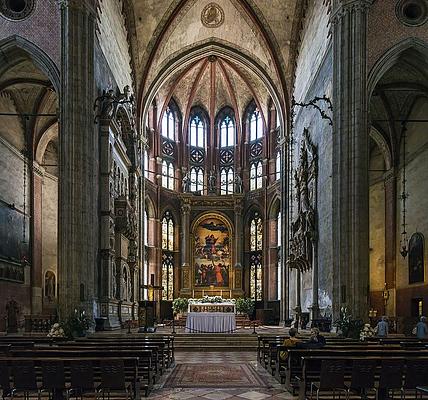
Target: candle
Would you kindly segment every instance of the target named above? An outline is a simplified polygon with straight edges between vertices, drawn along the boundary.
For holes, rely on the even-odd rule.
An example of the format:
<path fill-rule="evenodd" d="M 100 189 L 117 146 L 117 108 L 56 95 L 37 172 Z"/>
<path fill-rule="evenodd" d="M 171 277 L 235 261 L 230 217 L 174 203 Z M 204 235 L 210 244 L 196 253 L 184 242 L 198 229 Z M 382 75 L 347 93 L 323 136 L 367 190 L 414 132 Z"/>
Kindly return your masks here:
<path fill-rule="evenodd" d="M 220 296 L 221 298 L 223 295 L 223 291 L 221 289 Z"/>
<path fill-rule="evenodd" d="M 192 291 L 192 298 L 194 298 L 194 288 Z"/>
<path fill-rule="evenodd" d="M 202 289 L 202 297 L 204 297 L 204 289 Z"/>
<path fill-rule="evenodd" d="M 230 291 L 229 295 L 229 298 L 232 299 L 232 292 L 230 289 L 229 293 Z"/>

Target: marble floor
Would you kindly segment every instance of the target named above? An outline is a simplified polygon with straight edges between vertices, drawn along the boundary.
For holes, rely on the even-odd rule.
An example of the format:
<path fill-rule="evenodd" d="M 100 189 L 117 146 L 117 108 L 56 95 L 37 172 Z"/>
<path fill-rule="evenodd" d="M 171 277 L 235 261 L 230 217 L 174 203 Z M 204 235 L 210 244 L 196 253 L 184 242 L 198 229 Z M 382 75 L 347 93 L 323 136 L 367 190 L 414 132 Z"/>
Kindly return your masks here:
<path fill-rule="evenodd" d="M 251 365 L 264 380 L 268 383 L 268 387 L 264 388 L 228 388 L 226 381 L 223 389 L 199 388 L 165 388 L 164 385 L 171 370 L 166 374 L 150 395 L 148 399 L 179 400 L 245 400 L 296 399 L 282 388 L 280 384 L 261 367 L 257 364 L 255 352 L 176 352 L 176 364 L 219 364 L 242 363 Z"/>

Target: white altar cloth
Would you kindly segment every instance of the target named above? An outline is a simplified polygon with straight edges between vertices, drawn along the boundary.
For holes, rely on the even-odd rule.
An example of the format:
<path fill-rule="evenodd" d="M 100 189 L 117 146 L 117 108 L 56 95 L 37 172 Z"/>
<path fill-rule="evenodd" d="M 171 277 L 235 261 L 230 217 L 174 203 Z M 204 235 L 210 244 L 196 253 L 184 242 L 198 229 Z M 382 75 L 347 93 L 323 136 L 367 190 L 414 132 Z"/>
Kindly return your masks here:
<path fill-rule="evenodd" d="M 236 330 L 236 319 L 234 313 L 210 312 L 190 312 L 187 316 L 185 333 L 223 333 L 232 332 Z"/>

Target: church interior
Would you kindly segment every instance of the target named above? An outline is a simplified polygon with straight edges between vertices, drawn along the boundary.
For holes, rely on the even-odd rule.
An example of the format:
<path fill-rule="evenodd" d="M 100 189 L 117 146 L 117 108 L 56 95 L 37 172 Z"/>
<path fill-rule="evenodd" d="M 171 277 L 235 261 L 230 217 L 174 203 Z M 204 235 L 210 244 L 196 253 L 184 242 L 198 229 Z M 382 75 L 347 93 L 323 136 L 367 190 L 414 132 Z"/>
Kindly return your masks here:
<path fill-rule="evenodd" d="M 73 368 L 72 357 L 91 363 L 102 390 L 110 390 L 104 360 L 116 373 L 119 366 L 131 388 L 127 395 L 164 399 L 282 399 L 309 398 L 313 387 L 335 393 L 334 376 L 322 384 L 332 365 L 341 370 L 346 383 L 370 357 L 377 398 L 388 399 L 390 389 L 428 398 L 428 272 L 427 264 L 428 206 L 428 0 L 0 0 L 0 389 L 4 397 L 20 390 L 17 364 L 27 359 L 28 374 L 46 370 L 42 359 L 62 359 L 62 368 Z M 11 369 L 15 389 L 7 389 L 2 379 L 6 367 Z M 382 379 L 387 363 L 397 378 L 386 384 Z M 297 342 L 310 341 L 310 346 L 297 346 L 291 329 L 298 329 Z M 28 397 L 34 387 L 22 391 Z M 54 387 L 53 397 L 63 388 Z M 317 328 L 326 338 L 316 336 Z"/>

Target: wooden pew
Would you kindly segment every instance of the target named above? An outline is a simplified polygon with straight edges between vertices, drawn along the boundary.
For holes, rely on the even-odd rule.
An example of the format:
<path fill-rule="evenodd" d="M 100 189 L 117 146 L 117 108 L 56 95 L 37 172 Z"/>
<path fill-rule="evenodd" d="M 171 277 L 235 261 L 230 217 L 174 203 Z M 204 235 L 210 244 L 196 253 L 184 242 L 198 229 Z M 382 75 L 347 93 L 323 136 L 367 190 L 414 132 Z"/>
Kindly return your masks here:
<path fill-rule="evenodd" d="M 371 360 L 375 361 L 377 365 L 376 367 L 375 380 L 378 381 L 380 374 L 382 360 L 396 360 L 401 361 L 405 364 L 410 360 L 419 360 L 428 361 L 428 353 L 420 355 L 410 355 L 405 354 L 397 354 L 392 356 L 388 354 L 375 356 L 360 355 L 356 356 L 346 355 L 339 356 L 331 355 L 313 355 L 301 357 L 302 373 L 298 376 L 299 390 L 299 400 L 305 400 L 307 397 L 307 393 L 310 388 L 311 383 L 319 380 L 321 368 L 321 364 L 323 360 L 345 360 L 345 381 L 350 381 L 352 370 L 353 360 Z"/>
<path fill-rule="evenodd" d="M 302 357 L 319 357 L 324 358 L 328 357 L 345 358 L 370 357 L 409 357 L 428 356 L 428 351 L 422 350 L 406 350 L 394 348 L 391 349 L 383 346 L 381 348 L 373 349 L 362 347 L 353 349 L 345 348 L 328 348 L 326 347 L 318 349 L 298 349 L 293 348 L 288 350 L 287 367 L 285 374 L 285 387 L 289 392 L 294 393 L 297 388 L 299 388 L 299 382 L 296 378 L 302 375 L 303 366 L 302 361 Z"/>
<path fill-rule="evenodd" d="M 36 375 L 39 382 L 41 381 L 41 366 L 44 361 L 60 361 L 64 363 L 65 375 L 65 379 L 66 383 L 70 383 L 70 374 L 69 367 L 71 362 L 76 360 L 89 361 L 93 364 L 94 370 L 94 377 L 95 383 L 100 383 L 101 374 L 100 369 L 102 361 L 119 360 L 123 361 L 125 368 L 125 378 L 128 383 L 131 383 L 133 391 L 133 395 L 135 399 L 141 399 L 141 390 L 143 389 L 146 397 L 149 395 L 150 391 L 147 386 L 142 386 L 139 377 L 139 372 L 138 368 L 139 362 L 139 357 L 111 357 L 107 358 L 89 357 L 47 357 L 30 356 L 28 357 L 0 357 L 0 363 L 6 363 L 10 367 L 12 367 L 14 362 L 25 361 L 33 361 L 36 369 Z"/>
<path fill-rule="evenodd" d="M 45 347 L 47 348 L 35 348 L 31 350 L 12 350 L 10 353 L 10 357 L 17 358 L 35 358 L 42 359 L 47 358 L 68 359 L 95 358 L 100 359 L 123 358 L 138 358 L 138 374 L 144 389 L 148 393 L 151 391 L 155 382 L 154 369 L 152 362 L 153 358 L 153 350 L 139 350 L 135 349 L 125 350 L 91 349 L 62 349 L 61 347 L 55 348 Z"/>
<path fill-rule="evenodd" d="M 155 383 L 161 375 L 165 372 L 167 361 L 164 356 L 163 349 L 159 345 L 153 344 L 144 344 L 139 343 L 135 344 L 111 343 L 102 343 L 104 344 L 85 342 L 70 342 L 57 347 L 62 350 L 87 350 L 91 351 L 104 350 L 108 350 L 112 351 L 117 350 L 131 351 L 152 350 L 152 355 L 153 378 Z"/>

